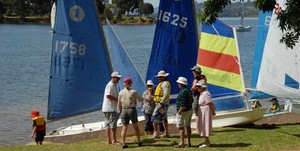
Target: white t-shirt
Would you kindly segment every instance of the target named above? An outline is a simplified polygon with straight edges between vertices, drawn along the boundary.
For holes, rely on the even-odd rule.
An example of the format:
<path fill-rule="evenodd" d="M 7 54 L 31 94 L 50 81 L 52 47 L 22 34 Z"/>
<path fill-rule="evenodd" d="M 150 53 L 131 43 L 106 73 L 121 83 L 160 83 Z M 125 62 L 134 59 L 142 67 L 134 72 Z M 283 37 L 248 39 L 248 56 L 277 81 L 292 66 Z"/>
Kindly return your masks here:
<path fill-rule="evenodd" d="M 102 112 L 115 112 L 119 111 L 117 109 L 117 101 L 113 101 L 108 99 L 107 96 L 107 95 L 111 95 L 117 98 L 118 98 L 118 89 L 116 84 L 115 84 L 111 81 L 106 85 L 104 95 L 102 108 Z"/>

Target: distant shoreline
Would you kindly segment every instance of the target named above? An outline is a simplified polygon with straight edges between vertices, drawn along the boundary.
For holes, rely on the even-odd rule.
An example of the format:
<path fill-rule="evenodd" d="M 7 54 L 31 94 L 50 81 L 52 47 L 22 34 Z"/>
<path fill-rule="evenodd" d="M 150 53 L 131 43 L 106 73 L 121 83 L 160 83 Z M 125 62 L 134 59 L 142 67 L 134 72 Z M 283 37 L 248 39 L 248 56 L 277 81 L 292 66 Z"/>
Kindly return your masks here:
<path fill-rule="evenodd" d="M 0 20 L 0 24 L 30 24 L 45 25 L 49 24 L 50 26 L 50 19 L 49 17 L 39 18 L 28 18 L 22 19 L 18 17 L 5 17 L 1 19 Z M 137 19 L 135 19 L 133 20 L 115 21 L 111 21 L 112 24 L 125 25 L 149 25 L 157 23 L 155 19 L 141 19 L 143 20 Z M 103 24 L 105 24 L 104 22 Z"/>

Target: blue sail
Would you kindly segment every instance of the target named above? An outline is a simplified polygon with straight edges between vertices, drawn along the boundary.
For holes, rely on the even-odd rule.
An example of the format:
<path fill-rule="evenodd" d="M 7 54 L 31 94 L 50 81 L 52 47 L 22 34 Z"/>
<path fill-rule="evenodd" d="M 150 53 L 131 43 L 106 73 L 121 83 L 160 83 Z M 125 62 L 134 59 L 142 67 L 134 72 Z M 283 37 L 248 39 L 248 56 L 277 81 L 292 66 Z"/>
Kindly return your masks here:
<path fill-rule="evenodd" d="M 150 59 L 149 62 L 146 79 L 147 80 L 152 79 L 157 85 L 158 81 L 155 77 L 160 70 L 164 70 L 169 74 L 168 79 L 171 84 L 171 94 L 175 94 L 179 92 L 179 89 L 176 83 L 177 78 L 180 76 L 186 77 L 190 86 L 191 86 L 193 77 L 192 73 L 190 69 L 196 64 L 197 58 L 197 42 L 198 44 L 196 25 L 194 11 L 190 8 L 194 8 L 194 0 L 160 0 L 160 2 L 155 32 Z"/>
<path fill-rule="evenodd" d="M 53 34 L 52 54 L 50 75 L 49 92 L 48 109 L 47 118 L 53 120 L 73 116 L 80 114 L 98 110 L 102 107 L 103 94 L 106 83 L 110 80 L 110 64 L 106 47 L 96 5 L 94 0 L 86 0 L 82 1 L 72 0 L 57 0 L 56 13 Z"/>
<path fill-rule="evenodd" d="M 268 34 L 269 24 L 271 20 L 272 12 L 273 11 L 267 12 L 260 11 L 259 15 L 258 28 L 256 40 L 256 44 L 254 54 L 254 59 L 252 69 L 252 70 L 251 89 L 256 89 L 257 82 L 261 65 L 262 55 L 263 57 L 264 48 L 266 40 Z M 271 96 L 267 94 L 260 91 L 258 91 L 250 90 L 250 98 L 253 99 L 259 99 L 267 98 L 271 97 Z"/>
<path fill-rule="evenodd" d="M 120 41 L 119 37 L 116 34 L 112 26 L 108 20 L 106 20 L 107 24 L 107 37 L 109 38 L 110 46 L 109 52 L 113 70 L 120 72 L 120 74 L 124 77 L 130 77 L 133 79 L 133 83 L 132 88 L 136 90 L 141 96 L 146 89 L 144 80 L 129 55 L 127 51 L 123 45 Z M 119 82 L 119 88 L 121 88 L 124 86 L 121 86 L 122 82 Z"/>

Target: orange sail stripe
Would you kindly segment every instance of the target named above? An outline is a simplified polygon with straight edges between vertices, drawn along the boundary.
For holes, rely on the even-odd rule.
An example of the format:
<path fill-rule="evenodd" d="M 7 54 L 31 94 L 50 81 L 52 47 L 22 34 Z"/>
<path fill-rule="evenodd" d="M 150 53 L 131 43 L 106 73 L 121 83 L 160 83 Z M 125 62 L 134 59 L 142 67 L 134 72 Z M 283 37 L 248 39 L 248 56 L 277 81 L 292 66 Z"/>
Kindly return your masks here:
<path fill-rule="evenodd" d="M 237 63 L 238 59 L 237 57 L 219 53 L 217 53 L 205 50 L 200 48 L 199 50 L 198 57 L 198 61 L 197 61 L 201 66 L 205 66 L 211 68 L 213 68 L 229 72 L 233 73 L 240 74 L 239 66 Z"/>

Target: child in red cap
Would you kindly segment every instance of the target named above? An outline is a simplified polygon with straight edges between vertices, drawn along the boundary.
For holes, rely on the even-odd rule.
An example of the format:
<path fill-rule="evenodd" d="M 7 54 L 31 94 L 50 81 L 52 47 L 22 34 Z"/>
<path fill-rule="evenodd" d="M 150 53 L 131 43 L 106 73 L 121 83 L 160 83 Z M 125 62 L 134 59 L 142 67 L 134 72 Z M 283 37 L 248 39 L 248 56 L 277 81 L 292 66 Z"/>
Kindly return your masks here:
<path fill-rule="evenodd" d="M 31 137 L 33 138 L 34 133 L 35 135 L 35 141 L 38 146 L 38 144 L 42 145 L 43 143 L 44 137 L 46 134 L 46 123 L 44 119 L 44 117 L 39 114 L 39 111 L 32 111 L 31 113 L 32 121 L 32 125 L 33 127 Z"/>

